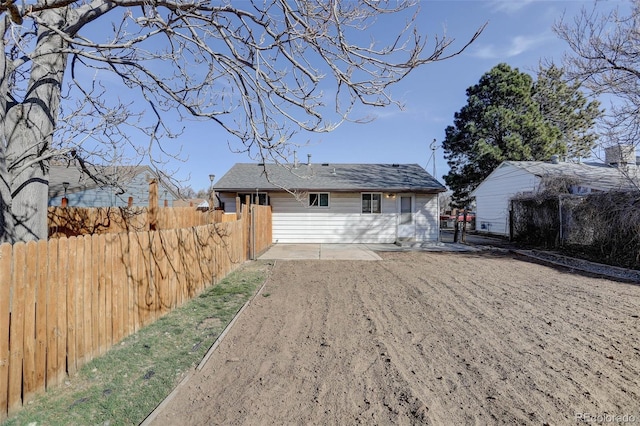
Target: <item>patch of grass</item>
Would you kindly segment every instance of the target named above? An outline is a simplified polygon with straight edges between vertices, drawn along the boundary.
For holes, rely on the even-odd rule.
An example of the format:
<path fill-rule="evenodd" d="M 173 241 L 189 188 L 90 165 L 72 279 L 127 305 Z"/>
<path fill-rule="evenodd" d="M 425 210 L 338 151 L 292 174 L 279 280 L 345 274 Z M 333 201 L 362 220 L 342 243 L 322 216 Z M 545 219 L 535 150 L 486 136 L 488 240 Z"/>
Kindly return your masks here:
<path fill-rule="evenodd" d="M 272 262 L 249 262 L 216 285 L 211 287 L 194 299 L 131 336 L 127 337 L 104 355 L 93 360 L 82 368 L 76 376 L 68 378 L 64 384 L 37 397 L 13 417 L 5 421 L 3 425 L 137 425 L 168 395 L 191 368 L 198 364 L 216 339 L 239 310 L 265 280 Z"/>

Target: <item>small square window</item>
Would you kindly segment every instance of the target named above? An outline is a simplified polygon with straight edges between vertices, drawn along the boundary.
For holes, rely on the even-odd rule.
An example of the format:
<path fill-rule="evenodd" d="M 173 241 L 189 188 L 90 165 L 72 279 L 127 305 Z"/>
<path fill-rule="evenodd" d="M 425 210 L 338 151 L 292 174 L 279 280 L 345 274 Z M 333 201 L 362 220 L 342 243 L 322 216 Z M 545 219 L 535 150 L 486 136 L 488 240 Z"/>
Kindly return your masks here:
<path fill-rule="evenodd" d="M 309 193 L 309 206 L 312 207 L 329 207 L 329 193 Z"/>
<path fill-rule="evenodd" d="M 382 194 L 378 193 L 362 193 L 362 213 L 377 213 L 377 214 L 381 213 L 381 204 Z"/>

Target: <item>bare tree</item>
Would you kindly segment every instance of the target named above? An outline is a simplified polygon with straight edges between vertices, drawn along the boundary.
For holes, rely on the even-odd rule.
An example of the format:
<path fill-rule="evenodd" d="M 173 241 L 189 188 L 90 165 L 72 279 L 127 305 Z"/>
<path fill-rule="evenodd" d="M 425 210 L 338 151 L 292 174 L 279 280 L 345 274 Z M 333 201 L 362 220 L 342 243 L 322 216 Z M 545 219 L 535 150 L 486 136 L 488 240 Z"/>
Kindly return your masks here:
<path fill-rule="evenodd" d="M 591 10 L 585 9 L 571 21 L 563 19 L 554 26 L 554 30 L 559 37 L 568 43 L 571 51 L 564 59 L 567 75 L 581 83 L 595 95 L 613 95 L 612 102 L 604 121 L 602 130 L 604 142 L 609 145 L 618 144 L 638 144 L 640 133 L 640 116 L 637 112 L 640 108 L 640 31 L 640 0 L 634 0 L 622 6 L 632 5 L 628 15 L 622 12 L 619 7 L 606 13 L 597 12 L 598 2 Z"/>
<path fill-rule="evenodd" d="M 173 154 L 167 142 L 181 133 L 168 123 L 195 118 L 215 122 L 239 141 L 239 147 L 253 157 L 285 156 L 291 136 L 298 130 L 328 132 L 350 117 L 356 104 L 386 106 L 395 103 L 387 89 L 421 65 L 456 56 L 478 37 L 482 27 L 455 51 L 451 39 L 443 35 L 428 40 L 415 27 L 417 1 L 396 0 L 325 1 L 321 0 L 186 1 L 158 0 L 44 0 L 16 2 L 9 0 L 0 4 L 4 52 L 0 66 L 0 89 L 5 95 L 0 106 L 1 141 L 0 150 L 0 242 L 45 238 L 49 159 L 62 156 L 70 161 L 103 162 L 117 152 L 132 151 L 137 158 L 145 157 L 155 166 L 163 165 L 156 160 Z M 114 95 L 108 82 L 114 77 L 145 105 Z"/>

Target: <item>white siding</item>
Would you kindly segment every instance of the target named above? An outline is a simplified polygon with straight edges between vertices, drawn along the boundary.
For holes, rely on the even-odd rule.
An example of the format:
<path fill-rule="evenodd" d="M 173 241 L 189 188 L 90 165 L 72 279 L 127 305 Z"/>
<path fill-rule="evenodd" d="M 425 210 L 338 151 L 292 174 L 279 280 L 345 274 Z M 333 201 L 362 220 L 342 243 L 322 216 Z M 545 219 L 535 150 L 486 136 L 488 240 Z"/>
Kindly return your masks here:
<path fill-rule="evenodd" d="M 269 198 L 273 214 L 273 242 L 286 243 L 395 243 L 397 237 L 398 215 L 398 197 L 386 198 L 383 194 L 380 214 L 361 214 L 361 193 L 342 193 L 330 192 L 330 204 L 328 208 L 309 207 L 307 198 L 299 200 L 289 193 L 270 193 Z M 422 194 L 415 197 L 416 211 L 414 215 L 416 227 L 415 236 L 416 241 L 425 242 L 436 242 L 439 234 L 437 215 L 437 195 Z M 235 199 L 232 194 L 222 194 L 220 198 L 225 204 L 225 212 L 235 212 Z"/>
<path fill-rule="evenodd" d="M 382 197 L 381 214 L 361 214 L 361 193 L 330 193 L 330 208 L 308 208 L 306 200 L 297 200 L 289 194 L 270 194 L 270 200 L 273 211 L 273 241 L 281 243 L 394 243 L 396 239 L 396 225 L 397 221 L 396 206 L 396 200 Z"/>
<path fill-rule="evenodd" d="M 218 194 L 220 201 L 221 202 L 222 202 L 224 206 L 224 211 L 227 213 L 236 213 L 236 202 L 235 197 L 233 194 L 227 193 L 222 193 Z"/>
<path fill-rule="evenodd" d="M 508 236 L 509 232 L 508 220 L 509 216 L 509 201 L 515 194 L 536 190 L 540 181 L 538 177 L 522 169 L 504 163 L 482 182 L 474 192 L 476 203 L 476 231 Z"/>

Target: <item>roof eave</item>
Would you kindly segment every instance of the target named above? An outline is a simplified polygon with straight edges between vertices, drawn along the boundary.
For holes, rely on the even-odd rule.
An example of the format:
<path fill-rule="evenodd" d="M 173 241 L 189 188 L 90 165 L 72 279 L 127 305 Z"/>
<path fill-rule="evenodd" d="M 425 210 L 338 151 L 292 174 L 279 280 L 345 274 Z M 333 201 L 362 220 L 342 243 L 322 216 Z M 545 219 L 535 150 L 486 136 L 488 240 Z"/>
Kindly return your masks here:
<path fill-rule="evenodd" d="M 446 192 L 446 187 L 410 188 L 405 187 L 401 188 L 396 187 L 394 188 L 287 188 L 287 189 L 275 187 L 266 188 L 254 187 L 252 188 L 214 188 L 216 192 L 256 192 L 256 190 L 260 192 L 307 192 L 311 191 L 340 192 L 346 193 L 351 192 L 383 192 L 406 193 L 435 193 Z"/>

